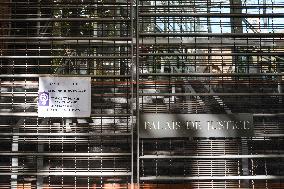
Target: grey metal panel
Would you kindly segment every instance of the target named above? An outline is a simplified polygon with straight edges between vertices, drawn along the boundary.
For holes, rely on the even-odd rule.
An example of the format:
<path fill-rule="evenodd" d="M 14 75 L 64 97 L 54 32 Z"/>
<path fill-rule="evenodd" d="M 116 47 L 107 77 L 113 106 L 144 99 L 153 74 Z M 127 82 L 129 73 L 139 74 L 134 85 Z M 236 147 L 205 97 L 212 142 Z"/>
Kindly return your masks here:
<path fill-rule="evenodd" d="M 170 137 L 174 138 L 179 137 L 251 137 L 255 136 L 254 131 L 253 119 L 252 114 L 169 114 L 161 113 L 157 114 L 149 113 L 141 113 L 140 116 L 140 127 L 139 125 L 140 138 L 165 138 Z"/>

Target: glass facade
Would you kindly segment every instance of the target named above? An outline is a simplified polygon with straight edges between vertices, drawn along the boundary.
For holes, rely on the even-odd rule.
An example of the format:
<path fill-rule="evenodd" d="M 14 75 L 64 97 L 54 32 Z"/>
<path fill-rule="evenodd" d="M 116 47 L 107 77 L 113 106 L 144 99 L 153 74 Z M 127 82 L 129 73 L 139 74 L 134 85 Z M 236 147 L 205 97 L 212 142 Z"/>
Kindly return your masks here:
<path fill-rule="evenodd" d="M 0 188 L 27 189 L 37 188 L 42 189 L 73 188 L 83 189 L 104 188 L 140 188 L 151 189 L 174 188 L 215 189 L 234 188 L 270 189 L 283 188 L 284 171 L 284 119 L 283 88 L 284 64 L 284 3 L 280 0 L 143 0 L 136 1 L 120 0 L 1 0 L 0 5 L 0 145 Z M 199 114 L 213 115 L 222 114 L 230 115 L 241 113 L 251 114 L 253 118 L 253 136 L 219 137 L 190 136 L 163 138 L 144 138 L 140 136 L 141 115 L 181 114 L 189 116 Z M 91 77 L 91 117 L 67 117 L 59 114 L 57 118 L 38 117 L 38 99 L 39 77 Z"/>

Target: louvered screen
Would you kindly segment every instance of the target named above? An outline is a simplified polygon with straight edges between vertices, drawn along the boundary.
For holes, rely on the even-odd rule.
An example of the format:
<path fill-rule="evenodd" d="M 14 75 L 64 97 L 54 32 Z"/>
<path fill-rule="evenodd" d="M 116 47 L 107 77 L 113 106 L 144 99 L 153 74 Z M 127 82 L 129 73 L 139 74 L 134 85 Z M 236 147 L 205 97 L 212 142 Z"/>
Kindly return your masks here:
<path fill-rule="evenodd" d="M 115 1 L 107 0 L 1 0 L 0 5 L 0 73 L 0 188 L 26 189 L 39 188 L 47 189 L 66 188 L 129 188 L 135 186 L 142 188 L 184 188 L 209 189 L 239 188 L 270 189 L 283 188 L 283 130 L 284 116 L 283 111 L 284 33 L 284 3 L 280 0 L 164 0 Z M 249 113 L 253 115 L 254 125 L 254 137 L 234 137 L 220 138 L 192 137 L 141 139 L 139 133 L 139 115 L 144 113 L 194 114 L 224 114 Z M 38 118 L 38 94 L 39 80 L 41 76 L 91 77 L 91 116 L 87 118 Z"/>
<path fill-rule="evenodd" d="M 0 188 L 28 189 L 37 188 L 51 189 L 60 188 L 128 188 L 132 179 L 132 155 L 131 150 L 132 144 L 133 112 L 131 107 L 132 91 L 131 86 L 132 46 L 132 30 L 133 26 L 132 5 L 131 1 L 93 0 L 2 0 L 0 4 L 1 41 L 0 46 L 1 53 L 0 62 L 1 75 L 0 112 Z M 38 118 L 37 113 L 38 80 L 42 76 L 58 77 L 57 76 L 91 77 L 91 118 L 59 118 Z"/>
<path fill-rule="evenodd" d="M 283 155 L 283 73 L 284 69 L 283 16 L 284 5 L 282 1 L 275 0 L 269 1 L 224 0 L 164 1 L 149 1 L 139 0 L 139 17 L 139 103 L 140 113 L 200 114 L 215 114 L 248 113 L 253 114 L 255 137 L 215 138 L 193 137 L 183 138 L 139 139 L 139 176 L 141 188 L 198 188 L 202 189 L 247 188 L 284 188 L 282 181 L 284 168 Z"/>

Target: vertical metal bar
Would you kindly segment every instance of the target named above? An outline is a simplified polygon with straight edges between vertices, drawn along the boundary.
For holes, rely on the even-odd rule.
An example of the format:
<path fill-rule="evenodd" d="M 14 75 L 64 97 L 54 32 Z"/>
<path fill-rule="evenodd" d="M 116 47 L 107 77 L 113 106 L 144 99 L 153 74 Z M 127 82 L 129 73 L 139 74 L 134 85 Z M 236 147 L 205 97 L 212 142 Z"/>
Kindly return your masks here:
<path fill-rule="evenodd" d="M 17 173 L 18 171 L 17 172 L 18 166 L 18 158 L 19 157 L 15 156 L 13 157 L 12 158 L 12 167 L 11 184 L 11 189 L 17 189 L 17 183 L 18 185 L 17 179 L 18 181 L 18 176 L 15 174 L 12 173 Z M 17 152 L 18 150 L 18 142 L 19 136 L 13 136 L 12 141 L 12 152 Z M 13 132 L 17 133 L 19 129 L 18 128 L 15 128 L 14 130 L 13 128 Z"/>
<path fill-rule="evenodd" d="M 37 162 L 37 172 L 40 172 L 43 168 L 43 156 L 36 156 Z M 37 177 L 36 185 L 37 189 L 42 189 L 43 183 L 43 176 L 39 175 Z M 38 148 L 37 150 L 40 154 L 40 152 L 44 152 L 44 144 L 38 142 L 37 148 Z M 38 5 L 37 10 L 37 14 L 38 18 L 41 18 L 41 12 L 40 8 L 41 0 L 39 0 L 37 1 Z M 41 26 L 41 24 L 39 20 L 37 23 L 37 36 L 40 36 Z M 48 120 L 47 119 L 43 119 L 41 125 L 43 125 L 47 124 Z M 40 64 L 40 60 L 37 60 L 38 64 L 39 66 Z M 39 125 L 36 126 L 39 127 Z"/>
<path fill-rule="evenodd" d="M 139 34 L 140 30 L 139 23 L 140 23 L 139 18 L 139 0 L 136 0 L 136 121 L 137 143 L 137 177 L 137 188 L 139 189 L 140 187 L 140 149 L 140 145 L 139 126 L 139 108 L 139 72 L 140 74 L 139 67 L 139 41 L 140 39 Z"/>
<path fill-rule="evenodd" d="M 14 157 L 12 157 L 12 167 L 11 184 L 11 189 L 17 189 L 18 180 L 18 176 L 17 175 L 13 175 L 13 173 L 17 173 L 18 165 L 18 157 L 16 156 Z M 13 136 L 12 139 L 11 151 L 13 152 L 17 152 L 19 147 L 18 144 L 19 140 L 19 136 Z M 19 132 L 19 128 L 18 126 L 24 123 L 24 119 L 21 118 L 13 128 L 13 133 L 17 133 Z M 14 69 L 15 63 L 13 60 L 12 70 L 12 74 L 14 74 Z M 12 94 L 14 91 L 14 81 L 13 79 Z M 12 96 L 12 105 L 13 107 L 14 97 L 14 96 Z M 11 0 L 10 2 L 12 5 L 13 0 Z M 12 8 L 11 10 L 11 14 L 13 12 Z M 13 26 L 14 25 L 11 25 L 11 29 Z M 11 17 L 12 18 L 13 18 L 12 14 Z M 16 13 L 16 10 L 15 11 Z"/>
<path fill-rule="evenodd" d="M 268 29 L 268 19 L 270 18 L 266 17 L 263 17 L 264 28 L 267 33 L 268 31 L 267 32 Z M 263 15 L 266 15 L 267 13 L 267 4 L 266 0 L 263 0 Z"/>
<path fill-rule="evenodd" d="M 37 158 L 37 172 L 41 172 L 43 168 L 43 156 L 39 156 L 35 157 Z M 43 185 L 43 176 L 41 175 L 37 175 L 37 181 L 36 183 L 37 189 L 42 189 Z M 38 153 L 44 152 L 44 144 L 42 144 L 39 142 L 37 147 L 38 149 Z"/>
<path fill-rule="evenodd" d="M 13 173 L 17 173 L 18 171 L 19 162 L 18 161 L 18 156 L 13 156 L 12 159 L 12 166 L 11 183 L 11 189 L 17 189 L 18 181 L 18 176 L 16 174 L 14 175 Z M 11 151 L 14 152 L 18 152 L 19 148 L 19 136 L 13 136 L 12 139 L 12 146 Z M 15 133 L 19 133 L 19 126 L 25 123 L 25 119 L 21 118 L 13 128 L 13 132 Z"/>
<path fill-rule="evenodd" d="M 131 24 L 130 28 L 131 44 L 131 51 L 130 70 L 131 74 L 130 83 L 131 99 L 130 97 L 131 118 L 130 124 L 131 126 L 131 189 L 134 189 L 134 128 L 135 124 L 134 119 L 134 111 L 133 107 L 134 99 L 134 80 L 135 82 L 134 73 L 134 68 L 135 68 L 134 64 L 135 60 L 134 55 L 134 42 L 135 44 L 134 32 L 135 28 L 134 27 L 134 0 L 131 0 L 130 3 L 130 14 Z"/>
<path fill-rule="evenodd" d="M 249 171 L 249 162 L 247 158 L 242 158 L 241 163 L 242 161 L 242 175 L 244 176 L 248 176 L 250 174 Z M 249 151 L 248 153 L 248 142 L 246 138 L 242 138 L 241 141 L 241 151 L 242 155 L 248 155 Z M 244 179 L 243 184 L 245 187 L 249 187 L 249 181 Z"/>

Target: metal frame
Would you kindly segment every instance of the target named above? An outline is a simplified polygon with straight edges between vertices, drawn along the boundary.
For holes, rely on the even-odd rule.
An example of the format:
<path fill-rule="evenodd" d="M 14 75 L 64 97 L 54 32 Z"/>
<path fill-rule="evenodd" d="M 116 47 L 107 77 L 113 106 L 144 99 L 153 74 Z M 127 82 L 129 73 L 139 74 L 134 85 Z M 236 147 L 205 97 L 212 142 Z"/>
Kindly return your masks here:
<path fill-rule="evenodd" d="M 65 183 L 71 182 L 75 185 L 85 179 L 88 184 L 79 187 L 86 188 L 101 188 L 111 184 L 119 183 L 121 188 L 144 188 L 158 186 L 164 184 L 186 184 L 182 187 L 202 188 L 244 188 L 271 187 L 283 180 L 283 143 L 284 131 L 282 127 L 284 119 L 283 92 L 284 62 L 283 23 L 277 23 L 277 19 L 282 19 L 284 14 L 272 11 L 276 9 L 284 9 L 284 3 L 275 3 L 251 4 L 247 1 L 226 0 L 221 2 L 208 0 L 185 1 L 181 0 L 94 1 L 36 0 L 21 2 L 12 0 L 0 3 L 7 10 L 0 15 L 0 71 L 0 142 L 0 187 L 15 188 L 26 181 L 32 183 L 32 188 L 42 188 L 44 184 L 68 187 Z M 164 113 L 238 113 L 251 112 L 255 120 L 255 138 L 188 138 L 140 139 L 139 126 L 139 112 Z M 37 118 L 36 104 L 38 77 L 91 77 L 93 106 L 91 117 L 86 119 L 43 119 Z M 248 19 L 257 19 L 258 23 L 253 23 Z M 62 180 L 61 185 L 56 179 Z M 195 68 L 192 70 L 182 68 Z"/>

